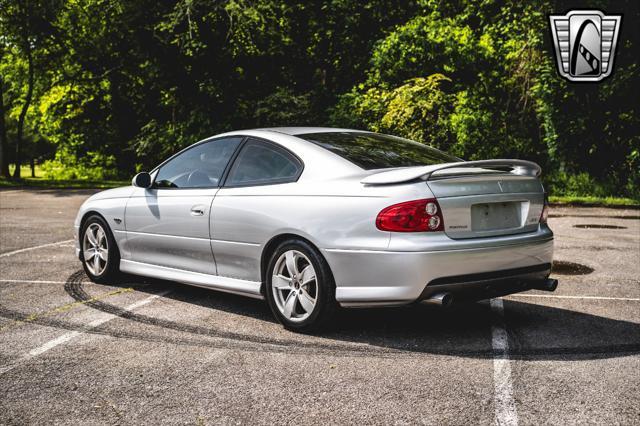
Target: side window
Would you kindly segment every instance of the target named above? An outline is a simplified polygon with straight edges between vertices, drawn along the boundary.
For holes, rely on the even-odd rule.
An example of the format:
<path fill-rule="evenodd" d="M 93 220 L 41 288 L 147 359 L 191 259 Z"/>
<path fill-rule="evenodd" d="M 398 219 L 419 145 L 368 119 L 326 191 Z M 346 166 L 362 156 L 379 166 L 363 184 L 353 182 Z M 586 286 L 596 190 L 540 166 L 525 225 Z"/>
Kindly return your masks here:
<path fill-rule="evenodd" d="M 218 186 L 225 168 L 231 156 L 242 140 L 242 137 L 234 137 L 214 140 L 197 145 L 185 151 L 164 164 L 159 170 L 154 184 L 155 188 L 193 188 L 214 187 Z"/>
<path fill-rule="evenodd" d="M 225 185 L 229 186 L 246 185 L 256 185 L 280 183 L 295 181 L 302 170 L 302 164 L 297 158 L 284 149 L 272 144 L 253 140 L 249 140 L 243 147 L 235 161 L 231 169 Z"/>

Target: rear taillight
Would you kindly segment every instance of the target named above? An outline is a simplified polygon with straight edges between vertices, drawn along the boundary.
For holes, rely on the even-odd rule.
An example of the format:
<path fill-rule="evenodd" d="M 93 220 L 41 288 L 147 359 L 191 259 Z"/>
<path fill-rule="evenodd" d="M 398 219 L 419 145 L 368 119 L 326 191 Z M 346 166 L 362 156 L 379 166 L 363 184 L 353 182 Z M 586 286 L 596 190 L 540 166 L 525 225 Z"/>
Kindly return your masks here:
<path fill-rule="evenodd" d="M 424 199 L 405 202 L 390 206 L 382 210 L 378 215 L 376 219 L 376 224 L 377 228 L 384 231 L 401 232 L 432 232 L 444 230 L 444 221 L 440 207 L 436 199 Z"/>
<path fill-rule="evenodd" d="M 542 223 L 547 223 L 549 208 L 548 202 L 548 198 L 546 194 L 545 195 L 545 196 L 543 208 L 541 213 L 539 222 Z"/>

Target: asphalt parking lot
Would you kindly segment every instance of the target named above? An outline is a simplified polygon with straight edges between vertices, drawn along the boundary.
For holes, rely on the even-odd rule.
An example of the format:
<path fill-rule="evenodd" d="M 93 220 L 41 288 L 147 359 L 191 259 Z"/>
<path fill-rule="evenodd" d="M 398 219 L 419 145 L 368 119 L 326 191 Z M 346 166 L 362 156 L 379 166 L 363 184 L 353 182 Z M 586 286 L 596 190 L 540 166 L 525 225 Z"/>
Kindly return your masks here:
<path fill-rule="evenodd" d="M 298 424 L 354 423 L 398 424 L 489 423 L 513 424 L 640 423 L 640 210 L 589 208 L 552 208 L 550 224 L 556 235 L 556 262 L 554 276 L 561 281 L 555 293 L 533 291 L 443 311 L 429 306 L 341 311 L 337 329 L 313 337 L 287 332 L 273 320 L 264 302 L 168 282 L 129 277 L 122 283 L 99 285 L 89 282 L 73 252 L 72 223 L 78 207 L 92 191 L 2 190 L 0 194 L 0 424 L 50 423 L 65 424 L 189 423 L 196 424 L 277 423 Z"/>

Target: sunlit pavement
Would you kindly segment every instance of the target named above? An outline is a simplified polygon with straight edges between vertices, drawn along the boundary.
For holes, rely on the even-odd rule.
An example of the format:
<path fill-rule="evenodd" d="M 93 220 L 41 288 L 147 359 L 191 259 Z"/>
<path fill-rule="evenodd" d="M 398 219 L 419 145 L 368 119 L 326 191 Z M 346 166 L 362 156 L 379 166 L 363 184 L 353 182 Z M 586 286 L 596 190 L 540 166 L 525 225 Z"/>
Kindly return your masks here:
<path fill-rule="evenodd" d="M 91 191 L 0 190 L 0 423 L 234 423 L 506 423 L 640 423 L 640 210 L 554 207 L 549 221 L 556 235 L 556 277 L 561 281 L 556 293 L 530 292 L 443 311 L 427 306 L 387 309 L 342 311 L 333 331 L 314 336 L 291 334 L 275 323 L 264 302 L 172 283 L 131 276 L 114 285 L 96 285 L 87 279 L 73 253 L 72 224 L 76 210 Z"/>

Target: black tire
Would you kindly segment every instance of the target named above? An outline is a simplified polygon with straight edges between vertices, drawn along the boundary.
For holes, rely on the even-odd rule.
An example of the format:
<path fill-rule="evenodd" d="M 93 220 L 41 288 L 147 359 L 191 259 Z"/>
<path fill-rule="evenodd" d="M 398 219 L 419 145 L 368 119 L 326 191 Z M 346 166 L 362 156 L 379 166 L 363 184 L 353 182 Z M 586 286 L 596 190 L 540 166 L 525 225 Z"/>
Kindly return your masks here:
<path fill-rule="evenodd" d="M 336 288 L 332 272 L 326 261 L 319 251 L 306 241 L 298 239 L 291 239 L 280 244 L 271 255 L 266 271 L 265 288 L 265 295 L 272 312 L 278 321 L 287 329 L 297 332 L 307 333 L 325 328 L 329 325 L 334 317 L 338 307 L 335 297 Z M 311 264 L 315 272 L 316 303 L 313 309 L 307 318 L 301 321 L 292 321 L 283 314 L 278 307 L 273 290 L 273 275 L 276 264 L 282 255 L 290 250 L 294 250 L 303 254 Z"/>
<path fill-rule="evenodd" d="M 79 238 L 80 250 L 80 259 L 82 263 L 84 271 L 91 281 L 98 283 L 116 282 L 120 275 L 119 265 L 120 261 L 120 255 L 119 250 L 110 228 L 105 220 L 100 215 L 93 215 L 85 220 L 80 230 Z M 85 245 L 85 236 L 88 228 L 94 224 L 98 225 L 104 232 L 107 245 L 107 259 L 103 270 L 96 274 L 87 264 L 84 253 L 86 248 Z"/>

